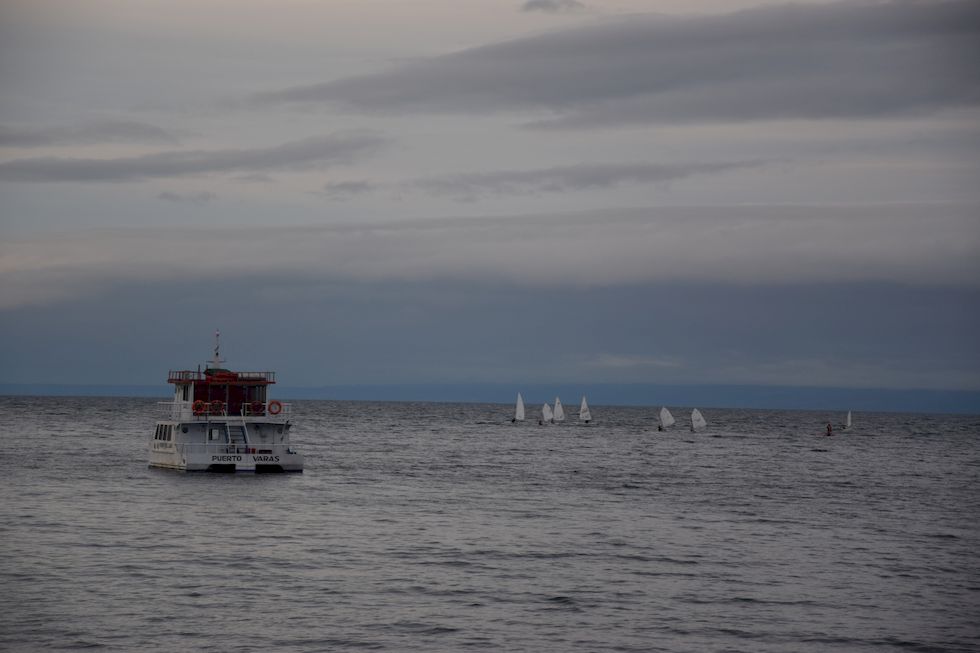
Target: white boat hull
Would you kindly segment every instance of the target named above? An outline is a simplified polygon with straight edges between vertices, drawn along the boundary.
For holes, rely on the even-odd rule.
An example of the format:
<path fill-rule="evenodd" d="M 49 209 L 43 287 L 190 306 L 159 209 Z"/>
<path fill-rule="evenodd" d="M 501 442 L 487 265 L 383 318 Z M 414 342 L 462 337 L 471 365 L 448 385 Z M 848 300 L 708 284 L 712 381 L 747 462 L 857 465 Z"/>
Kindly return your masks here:
<path fill-rule="evenodd" d="M 152 450 L 148 466 L 183 471 L 256 472 L 303 472 L 304 456 L 285 448 L 259 449 L 252 447 L 236 447 L 224 445 L 197 445 L 189 444 L 184 446 L 176 445 L 170 450 Z"/>
<path fill-rule="evenodd" d="M 158 423 L 154 436 L 149 442 L 149 467 L 186 471 L 253 472 L 302 472 L 304 463 L 304 457 L 293 449 L 289 441 L 290 425 L 286 422 L 255 419 L 217 420 L 200 417 L 195 421 L 185 422 L 164 420 Z"/>

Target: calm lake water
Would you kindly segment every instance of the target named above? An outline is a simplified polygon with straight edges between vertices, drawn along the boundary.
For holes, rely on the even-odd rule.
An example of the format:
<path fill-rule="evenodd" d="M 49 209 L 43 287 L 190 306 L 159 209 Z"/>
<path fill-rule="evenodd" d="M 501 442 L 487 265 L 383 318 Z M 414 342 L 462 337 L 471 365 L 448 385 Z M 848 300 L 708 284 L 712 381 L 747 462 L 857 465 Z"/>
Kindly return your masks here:
<path fill-rule="evenodd" d="M 977 651 L 980 637 L 980 417 L 855 413 L 851 432 L 824 438 L 824 423 L 843 414 L 705 409 L 707 432 L 656 432 L 656 408 L 593 407 L 594 424 L 539 427 L 535 422 L 512 425 L 510 406 L 307 401 L 293 405 L 293 442 L 306 456 L 306 473 L 289 475 L 185 474 L 146 468 L 146 445 L 157 415 L 155 401 L 141 399 L 1 398 L 0 649 L 12 650 L 417 651 Z M 690 412 L 677 408 L 678 428 Z"/>

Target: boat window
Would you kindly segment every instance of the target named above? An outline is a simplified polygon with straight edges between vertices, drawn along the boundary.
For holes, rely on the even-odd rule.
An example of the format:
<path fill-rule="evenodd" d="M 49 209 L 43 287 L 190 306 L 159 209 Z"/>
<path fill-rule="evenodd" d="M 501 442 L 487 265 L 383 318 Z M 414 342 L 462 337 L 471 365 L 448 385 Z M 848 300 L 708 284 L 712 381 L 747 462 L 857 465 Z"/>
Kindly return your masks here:
<path fill-rule="evenodd" d="M 161 425 L 157 424 L 155 430 L 154 437 L 155 441 L 160 439 Z"/>
<path fill-rule="evenodd" d="M 165 439 L 169 441 L 172 440 L 172 432 L 173 428 L 172 425 L 167 425 L 166 428 L 166 435 Z"/>

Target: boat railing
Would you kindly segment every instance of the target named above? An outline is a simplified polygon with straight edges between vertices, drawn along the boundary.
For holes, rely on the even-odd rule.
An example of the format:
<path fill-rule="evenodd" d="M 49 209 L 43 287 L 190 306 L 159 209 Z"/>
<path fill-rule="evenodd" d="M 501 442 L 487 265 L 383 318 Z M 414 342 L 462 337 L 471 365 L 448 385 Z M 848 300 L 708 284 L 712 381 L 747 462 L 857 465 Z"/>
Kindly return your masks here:
<path fill-rule="evenodd" d="M 207 422 L 216 420 L 225 421 L 232 419 L 255 420 L 260 417 L 262 422 L 284 422 L 288 420 L 291 414 L 291 404 L 277 401 L 261 402 L 254 402 L 243 404 L 240 411 L 229 413 L 226 404 L 220 401 L 206 402 L 200 401 L 182 401 L 158 402 L 163 408 L 164 416 L 171 421 L 186 422 Z"/>

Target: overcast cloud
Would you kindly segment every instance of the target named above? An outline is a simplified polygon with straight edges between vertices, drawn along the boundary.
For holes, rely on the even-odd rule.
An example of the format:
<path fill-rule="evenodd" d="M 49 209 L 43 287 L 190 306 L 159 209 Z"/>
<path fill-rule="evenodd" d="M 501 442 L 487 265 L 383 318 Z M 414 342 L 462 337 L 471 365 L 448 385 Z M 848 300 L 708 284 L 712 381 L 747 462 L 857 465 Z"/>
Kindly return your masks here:
<path fill-rule="evenodd" d="M 585 9 L 585 5 L 577 0 L 528 0 L 522 5 L 522 10 L 526 12 L 539 11 L 547 13 L 559 13 L 577 11 Z"/>
<path fill-rule="evenodd" d="M 370 182 L 361 180 L 362 181 L 329 182 L 323 185 L 321 194 L 333 200 L 340 201 L 346 201 L 358 196 L 376 191 L 379 187 L 378 185 Z"/>
<path fill-rule="evenodd" d="M 437 195 L 445 195 L 464 200 L 470 200 L 487 195 L 527 195 L 552 192 L 562 192 L 615 187 L 620 185 L 654 183 L 662 183 L 697 175 L 722 173 L 733 169 L 759 167 L 763 162 L 747 162 L 676 164 L 631 163 L 613 164 L 585 164 L 533 170 L 497 171 L 426 178 L 407 182 L 400 187 L 413 188 Z"/>
<path fill-rule="evenodd" d="M 131 157 L 108 159 L 85 159 L 52 157 L 21 159 L 0 163 L 0 181 L 23 182 L 114 182 L 193 175 L 197 174 L 306 168 L 350 163 L 381 148 L 387 142 L 381 135 L 365 132 L 353 132 L 306 139 L 266 148 L 199 151 L 170 151 Z"/>
<path fill-rule="evenodd" d="M 729 15 L 679 18 L 637 16 L 577 29 L 522 38 L 412 63 L 384 72 L 260 94 L 260 102 L 331 103 L 353 110 L 481 113 L 505 110 L 548 110 L 559 114 L 555 124 L 563 126 L 614 125 L 637 123 L 852 118 L 926 113 L 949 108 L 976 106 L 980 100 L 980 73 L 973 62 L 980 59 L 980 4 L 971 0 L 898 0 L 891 2 L 763 7 Z"/>
<path fill-rule="evenodd" d="M 217 196 L 213 193 L 208 191 L 202 191 L 187 193 L 179 193 L 171 191 L 164 191 L 157 195 L 158 199 L 171 202 L 203 205 L 215 200 Z"/>
<path fill-rule="evenodd" d="M 977 286 L 980 282 L 980 234 L 971 229 L 977 220 L 968 207 L 945 205 L 826 206 L 662 208 L 462 220 L 438 219 L 377 225 L 225 230 L 182 229 L 102 231 L 5 243 L 0 247 L 1 307 L 45 302 L 98 289 L 107 281 L 148 279 L 294 278 L 339 282 L 458 281 L 504 283 L 530 287 L 589 287 L 644 283 L 688 282 L 734 284 L 795 284 L 863 282 Z"/>
<path fill-rule="evenodd" d="M 93 382 L 93 369 L 116 383 L 157 380 L 176 355 L 190 357 L 218 326 L 257 365 L 279 367 L 291 384 L 354 383 L 539 380 L 543 382 L 778 383 L 980 388 L 980 72 L 980 2 L 973 0 L 608 0 L 466 0 L 428 0 L 422 3 L 147 0 L 6 0 L 0 10 L 0 382 Z"/>
<path fill-rule="evenodd" d="M 757 161 L 672 164 L 638 163 L 599 163 L 524 170 L 503 170 L 475 173 L 443 175 L 394 182 L 387 185 L 365 181 L 329 182 L 323 185 L 322 194 L 331 199 L 344 201 L 366 194 L 386 190 L 394 193 L 419 192 L 437 196 L 447 196 L 460 201 L 472 201 L 482 197 L 501 196 L 521 196 L 612 188 L 628 185 L 649 184 L 661 184 L 698 175 L 720 174 L 728 171 L 765 166 L 767 162 Z"/>
<path fill-rule="evenodd" d="M 117 120 L 95 122 L 76 125 L 41 128 L 33 127 L 14 127 L 0 125 L 0 147 L 42 147 L 55 145 L 78 144 L 82 145 L 108 143 L 176 144 L 180 141 L 174 133 L 156 126 L 131 120 Z"/>

